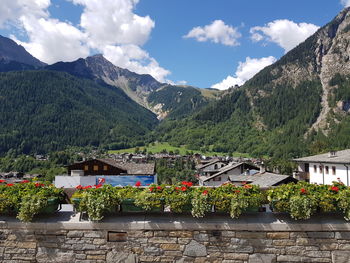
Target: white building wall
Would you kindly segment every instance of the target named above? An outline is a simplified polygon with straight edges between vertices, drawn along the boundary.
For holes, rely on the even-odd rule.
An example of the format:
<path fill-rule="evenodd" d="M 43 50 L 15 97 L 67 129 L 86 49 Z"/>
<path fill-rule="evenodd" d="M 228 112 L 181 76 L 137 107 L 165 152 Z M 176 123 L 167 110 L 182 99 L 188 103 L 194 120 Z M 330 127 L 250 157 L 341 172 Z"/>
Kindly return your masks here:
<path fill-rule="evenodd" d="M 342 164 L 332 164 L 330 163 L 326 164 L 322 164 L 322 174 L 320 171 L 320 163 L 310 163 L 309 171 L 310 175 L 310 183 L 325 184 L 330 185 L 334 181 L 338 181 L 338 179 L 346 185 L 350 185 L 350 170 L 349 173 L 349 178 L 347 178 L 347 171 L 346 167 Z M 336 167 L 336 174 L 334 175 L 333 176 L 332 167 Z M 328 166 L 329 170 L 328 175 L 326 172 L 326 166 Z M 316 165 L 316 172 L 314 169 L 314 165 Z"/>
<path fill-rule="evenodd" d="M 64 188 L 74 188 L 79 185 L 83 186 L 95 185 L 96 183 L 96 176 L 55 176 L 55 187 L 59 188 L 63 187 Z"/>
<path fill-rule="evenodd" d="M 205 186 L 219 186 L 228 181 L 229 180 L 228 176 L 230 175 L 224 174 L 223 174 L 218 177 L 221 177 L 221 180 L 219 181 L 213 181 L 213 179 L 206 181 L 204 183 Z"/>

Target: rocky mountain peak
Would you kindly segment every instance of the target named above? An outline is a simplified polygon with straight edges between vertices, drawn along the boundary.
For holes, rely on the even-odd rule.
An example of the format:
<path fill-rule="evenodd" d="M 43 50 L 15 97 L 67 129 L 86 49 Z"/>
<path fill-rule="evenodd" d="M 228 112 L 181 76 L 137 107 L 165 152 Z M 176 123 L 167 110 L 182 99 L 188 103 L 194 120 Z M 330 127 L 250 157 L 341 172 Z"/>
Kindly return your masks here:
<path fill-rule="evenodd" d="M 3 60 L 9 62 L 13 61 L 36 67 L 42 67 L 47 65 L 34 57 L 29 53 L 20 45 L 19 45 L 14 41 L 8 38 L 4 37 L 0 35 L 0 60 Z"/>

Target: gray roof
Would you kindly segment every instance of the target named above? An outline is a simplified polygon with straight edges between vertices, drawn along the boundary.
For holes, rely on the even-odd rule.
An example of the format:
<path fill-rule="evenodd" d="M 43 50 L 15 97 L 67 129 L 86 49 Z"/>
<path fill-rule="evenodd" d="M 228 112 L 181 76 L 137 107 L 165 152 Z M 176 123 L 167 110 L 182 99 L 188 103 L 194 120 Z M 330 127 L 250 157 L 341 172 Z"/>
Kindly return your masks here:
<path fill-rule="evenodd" d="M 317 155 L 294 159 L 294 161 L 299 162 L 313 163 L 311 162 L 320 163 L 333 163 L 346 164 L 350 164 L 350 149 L 347 149 L 345 150 L 335 152 L 335 156 L 330 156 L 330 153 L 326 153 Z"/>
<path fill-rule="evenodd" d="M 240 166 L 246 164 L 244 165 L 248 165 L 252 167 L 253 168 L 259 168 L 255 166 L 244 162 L 240 162 L 242 163 L 239 163 L 228 165 L 222 168 L 221 168 L 219 172 L 211 176 L 206 178 L 204 181 L 206 181 L 216 177 L 227 172 L 236 168 Z"/>
<path fill-rule="evenodd" d="M 261 187 L 269 187 L 274 186 L 289 178 L 291 176 L 285 175 L 277 174 L 269 172 L 263 172 L 265 173 L 260 173 L 253 175 L 237 175 L 239 176 L 233 175 L 229 176 L 230 181 L 233 182 L 249 182 L 249 183 L 254 185 L 258 185 Z M 297 180 L 291 177 L 290 179 L 293 180 Z"/>
<path fill-rule="evenodd" d="M 151 175 L 155 174 L 155 164 L 153 163 L 143 163 L 123 162 L 119 162 L 115 160 L 111 159 L 97 159 L 108 164 L 126 171 L 128 173 L 126 174 L 135 175 Z"/>
<path fill-rule="evenodd" d="M 133 175 L 151 175 L 155 174 L 155 164 L 153 163 L 120 163 L 121 166 L 125 169 L 126 169 L 128 174 Z"/>
<path fill-rule="evenodd" d="M 214 164 L 220 161 L 219 159 L 215 159 L 205 164 L 197 166 L 196 168 L 199 170 L 200 169 L 202 169 L 206 167 Z"/>

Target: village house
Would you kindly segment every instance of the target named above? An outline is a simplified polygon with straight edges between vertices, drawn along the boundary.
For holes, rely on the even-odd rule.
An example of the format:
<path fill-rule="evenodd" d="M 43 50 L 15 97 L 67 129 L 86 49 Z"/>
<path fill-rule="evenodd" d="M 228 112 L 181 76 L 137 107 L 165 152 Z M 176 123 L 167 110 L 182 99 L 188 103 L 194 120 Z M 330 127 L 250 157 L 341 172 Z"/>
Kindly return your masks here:
<path fill-rule="evenodd" d="M 199 174 L 199 184 L 206 186 L 217 186 L 229 181 L 229 175 L 240 175 L 251 170 L 259 170 L 258 167 L 248 163 L 231 163 L 227 165 L 219 161 L 215 162 L 207 164 L 210 165 L 201 170 L 203 171 L 198 170 Z"/>
<path fill-rule="evenodd" d="M 267 172 L 263 166 L 259 167 L 250 163 L 243 162 L 239 163 L 231 163 L 221 168 L 220 168 L 218 172 L 210 176 L 199 176 L 199 185 L 204 186 L 219 186 L 225 183 L 232 183 L 238 186 L 248 184 L 258 185 L 261 187 L 268 187 L 275 186 L 292 182 L 297 182 L 298 180 L 288 175 L 283 175 L 275 173 Z"/>
<path fill-rule="evenodd" d="M 68 175 L 55 176 L 55 187 L 74 188 L 78 186 L 85 186 L 103 184 L 109 184 L 115 186 L 121 186 L 134 185 L 137 183 L 144 186 L 157 182 L 157 176 L 155 172 L 155 163 L 143 163 L 121 162 L 111 159 L 93 159 L 75 163 L 68 166 L 67 165 Z"/>
<path fill-rule="evenodd" d="M 311 183 L 324 184 L 332 184 L 333 181 L 339 181 L 339 180 L 348 186 L 350 185 L 349 171 L 350 163 L 350 149 L 339 151 L 332 151 L 327 153 L 311 156 L 295 159 L 294 160 L 298 165 L 298 171 L 295 175 L 296 179 L 308 181 Z"/>
<path fill-rule="evenodd" d="M 198 173 L 200 177 L 209 177 L 219 172 L 221 167 L 222 168 L 225 167 L 227 164 L 219 159 L 214 159 L 204 164 L 198 165 L 196 168 Z"/>

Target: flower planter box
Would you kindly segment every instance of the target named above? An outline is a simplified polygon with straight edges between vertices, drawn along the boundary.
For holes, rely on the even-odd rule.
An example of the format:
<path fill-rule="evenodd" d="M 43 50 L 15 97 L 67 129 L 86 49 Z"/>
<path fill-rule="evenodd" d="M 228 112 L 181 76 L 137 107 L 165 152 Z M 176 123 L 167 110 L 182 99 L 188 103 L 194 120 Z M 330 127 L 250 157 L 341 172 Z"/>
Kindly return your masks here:
<path fill-rule="evenodd" d="M 162 212 L 164 211 L 164 207 L 154 207 L 150 210 L 146 210 L 143 208 L 135 205 L 135 200 L 133 199 L 126 199 L 122 201 L 120 207 L 121 212 Z"/>
<path fill-rule="evenodd" d="M 192 210 L 192 205 L 190 204 L 186 204 L 188 205 L 184 205 L 182 208 L 182 212 L 173 211 L 170 207 L 170 211 L 171 213 L 180 214 L 190 214 Z"/>
<path fill-rule="evenodd" d="M 60 203 L 58 198 L 50 198 L 49 197 L 47 206 L 41 209 L 39 213 L 40 214 L 46 214 L 53 213 L 59 210 L 59 207 Z"/>

